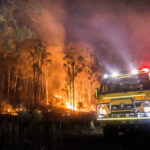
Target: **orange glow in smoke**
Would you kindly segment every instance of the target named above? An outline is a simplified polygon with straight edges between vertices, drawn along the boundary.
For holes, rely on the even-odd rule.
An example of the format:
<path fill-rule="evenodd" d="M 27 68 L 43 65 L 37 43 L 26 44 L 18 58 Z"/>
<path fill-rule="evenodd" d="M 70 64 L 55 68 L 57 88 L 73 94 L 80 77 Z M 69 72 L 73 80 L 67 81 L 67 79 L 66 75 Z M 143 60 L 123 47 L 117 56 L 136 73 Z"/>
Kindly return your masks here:
<path fill-rule="evenodd" d="M 18 112 L 21 110 L 17 109 L 9 108 L 5 110 L 3 110 L 2 114 L 9 114 L 14 115 L 18 115 Z"/>
<path fill-rule="evenodd" d="M 73 110 L 73 106 L 69 103 L 71 102 L 66 102 L 66 108 L 69 109 Z M 74 110 L 74 111 L 78 111 L 77 107 L 75 105 Z"/>

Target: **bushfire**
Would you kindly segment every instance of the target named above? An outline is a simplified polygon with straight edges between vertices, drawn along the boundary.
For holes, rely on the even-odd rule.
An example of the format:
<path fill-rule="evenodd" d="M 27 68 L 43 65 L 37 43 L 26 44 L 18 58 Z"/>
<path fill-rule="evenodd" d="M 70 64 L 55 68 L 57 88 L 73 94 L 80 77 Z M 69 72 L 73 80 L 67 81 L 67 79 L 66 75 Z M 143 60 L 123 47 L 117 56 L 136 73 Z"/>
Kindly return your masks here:
<path fill-rule="evenodd" d="M 91 104 L 89 105 L 80 101 L 75 101 L 75 105 L 73 109 L 73 100 L 70 102 L 64 99 L 63 98 L 63 97 L 59 95 L 55 95 L 56 98 L 58 99 L 57 102 L 56 106 L 59 108 L 63 108 L 74 111 L 79 112 L 95 112 L 96 110 L 96 106 L 93 104 Z"/>
<path fill-rule="evenodd" d="M 0 100 L 0 109 L 2 101 L 7 102 L 11 107 L 3 106 L 2 113 L 15 114 L 19 111 L 21 111 L 19 107 L 16 107 L 21 103 L 28 109 L 32 108 L 37 109 L 44 108 L 63 108 L 78 111 L 93 111 L 95 107 L 96 101 L 94 97 L 94 91 L 99 83 L 99 76 L 100 68 L 95 58 L 87 48 L 70 39 L 66 40 L 62 30 L 63 28 L 59 24 L 55 16 L 62 14 L 57 12 L 53 17 L 53 13 L 48 11 L 49 9 L 45 9 L 46 5 L 39 4 L 43 11 L 40 14 L 37 5 L 28 6 L 28 2 L 24 1 L 19 3 L 16 1 L 12 2 L 9 1 L 1 3 L 0 7 L 2 11 L 0 15 L 0 24 L 2 24 L 1 31 L 1 37 L 0 46 Z M 25 10 L 25 16 L 18 12 L 18 8 Z M 36 26 L 34 26 L 35 20 L 38 20 Z M 21 8 L 17 6 L 21 4 Z M 27 18 L 29 17 L 29 25 Z M 42 33 L 37 33 L 42 31 Z"/>
<path fill-rule="evenodd" d="M 81 107 L 77 107 L 76 105 L 73 109 L 73 105 L 69 102 L 67 101 L 62 105 L 59 103 L 57 104 L 55 108 L 57 109 L 62 108 L 67 110 L 65 111 L 69 110 L 77 112 L 95 112 L 96 107 L 94 106 L 96 105 L 91 105 L 89 106 L 85 104 Z M 0 113 L 6 115 L 12 115 L 16 116 L 19 115 L 20 112 L 26 112 L 30 110 L 28 110 L 24 107 L 19 107 L 13 108 L 11 105 L 7 104 L 7 105 L 3 107 L 0 109 Z M 50 112 L 50 109 L 49 108 L 45 108 L 44 112 Z M 35 110 L 41 113 L 41 110 L 40 109 L 38 110 L 39 109 Z M 60 96 L 59 97 L 60 99 Z"/>
<path fill-rule="evenodd" d="M 1 112 L 0 113 L 3 114 L 15 115 L 15 116 L 19 114 L 19 112 L 24 111 L 23 108 L 12 108 L 9 104 L 9 106 L 2 109 L 1 108 Z"/>

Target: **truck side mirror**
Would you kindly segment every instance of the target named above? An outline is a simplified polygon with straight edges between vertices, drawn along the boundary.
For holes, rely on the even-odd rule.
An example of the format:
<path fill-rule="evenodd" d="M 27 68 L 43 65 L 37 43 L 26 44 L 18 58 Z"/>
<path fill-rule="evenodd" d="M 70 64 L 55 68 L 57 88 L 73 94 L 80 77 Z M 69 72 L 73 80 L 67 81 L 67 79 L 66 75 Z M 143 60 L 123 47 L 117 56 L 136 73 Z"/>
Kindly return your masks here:
<path fill-rule="evenodd" d="M 98 97 L 100 93 L 100 92 L 99 88 L 96 88 L 95 91 L 95 98 L 98 99 Z"/>

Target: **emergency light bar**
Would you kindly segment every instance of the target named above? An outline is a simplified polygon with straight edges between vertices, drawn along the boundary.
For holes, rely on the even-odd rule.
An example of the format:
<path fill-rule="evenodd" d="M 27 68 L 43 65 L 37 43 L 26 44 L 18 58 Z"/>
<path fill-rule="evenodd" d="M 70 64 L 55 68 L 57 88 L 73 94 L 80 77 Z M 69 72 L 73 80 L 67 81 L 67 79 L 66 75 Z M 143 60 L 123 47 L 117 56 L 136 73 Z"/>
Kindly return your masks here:
<path fill-rule="evenodd" d="M 135 69 L 131 70 L 130 74 L 134 74 L 132 75 L 143 73 L 150 73 L 150 68 L 148 67 L 143 67 L 137 70 Z M 105 79 L 110 78 L 114 78 L 119 76 L 122 75 L 116 72 L 115 72 L 111 74 L 104 74 L 103 78 Z"/>
<path fill-rule="evenodd" d="M 139 72 L 139 71 L 135 69 L 131 71 L 131 74 L 138 74 Z"/>
<path fill-rule="evenodd" d="M 145 67 L 138 70 L 141 72 L 146 73 L 150 72 L 150 69 L 149 68 L 145 68 Z"/>

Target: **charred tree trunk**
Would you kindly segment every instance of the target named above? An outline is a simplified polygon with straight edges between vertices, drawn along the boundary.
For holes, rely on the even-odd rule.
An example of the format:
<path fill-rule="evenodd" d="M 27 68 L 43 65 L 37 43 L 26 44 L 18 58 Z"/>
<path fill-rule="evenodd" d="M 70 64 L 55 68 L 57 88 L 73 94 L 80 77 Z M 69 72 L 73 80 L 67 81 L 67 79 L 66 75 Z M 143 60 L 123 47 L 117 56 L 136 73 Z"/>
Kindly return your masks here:
<path fill-rule="evenodd" d="M 16 93 L 17 84 L 18 76 L 18 66 L 17 66 L 15 75 L 14 88 L 14 96 Z"/>
<path fill-rule="evenodd" d="M 34 108 L 38 107 L 37 106 L 37 93 L 38 87 L 37 83 L 36 70 L 35 65 L 33 69 L 34 71 L 33 83 L 34 85 Z"/>
<path fill-rule="evenodd" d="M 10 69 L 8 72 L 8 87 L 7 92 L 9 95 L 10 89 Z"/>
<path fill-rule="evenodd" d="M 88 90 L 88 103 L 91 104 L 91 84 L 89 80 L 89 82 L 88 85 L 89 83 Z"/>
<path fill-rule="evenodd" d="M 75 66 L 74 62 L 72 67 L 73 67 L 72 71 L 73 69 L 73 110 L 75 110 L 75 68 L 74 64 Z"/>
<path fill-rule="evenodd" d="M 47 106 L 49 102 L 49 98 L 48 87 L 47 75 L 47 71 L 45 66 L 45 82 L 46 94 L 46 102 Z"/>

